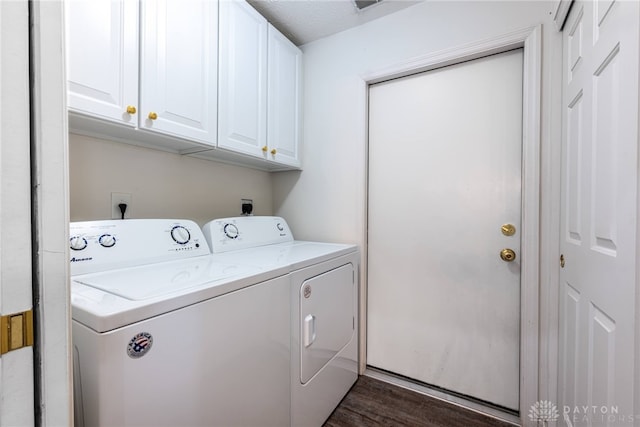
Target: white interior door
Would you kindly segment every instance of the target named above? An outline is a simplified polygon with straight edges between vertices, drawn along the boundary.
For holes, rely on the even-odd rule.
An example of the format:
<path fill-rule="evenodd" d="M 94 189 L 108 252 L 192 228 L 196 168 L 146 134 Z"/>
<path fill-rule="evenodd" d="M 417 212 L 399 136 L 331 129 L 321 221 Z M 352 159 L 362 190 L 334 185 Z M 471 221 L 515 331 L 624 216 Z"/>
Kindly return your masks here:
<path fill-rule="evenodd" d="M 28 1 L 0 1 L 0 62 L 2 69 L 0 76 L 0 293 L 0 314 L 9 315 L 30 310 L 32 306 L 31 281 L 31 218 L 29 110 L 29 62 Z M 33 347 L 23 347 L 0 356 L 0 426 L 23 426 L 34 425 Z M 6 336 L 7 330 L 2 329 L 0 336 Z M 11 320 L 10 324 L 20 327 Z"/>
<path fill-rule="evenodd" d="M 638 21 L 640 16 L 637 2 L 599 2 L 585 1 L 574 3 L 564 30 L 563 85 L 563 145 L 560 249 L 564 259 L 564 268 L 560 268 L 560 324 L 559 397 L 561 407 L 567 406 L 572 409 L 565 419 L 568 425 L 636 425 L 639 421 L 627 418 L 634 415 L 634 371 L 637 240 L 636 236 L 638 164 Z M 614 406 L 618 412 L 612 418 L 602 416 L 601 407 L 612 411 Z"/>
<path fill-rule="evenodd" d="M 371 86 L 369 94 L 369 163 L 368 316 L 367 359 L 368 365 L 515 410 L 519 409 L 520 257 L 522 116 L 522 53 L 521 49 Z M 504 248 L 512 249 L 517 258 L 509 263 L 499 255 Z M 502 224 L 513 224 L 515 235 L 503 235 Z"/>

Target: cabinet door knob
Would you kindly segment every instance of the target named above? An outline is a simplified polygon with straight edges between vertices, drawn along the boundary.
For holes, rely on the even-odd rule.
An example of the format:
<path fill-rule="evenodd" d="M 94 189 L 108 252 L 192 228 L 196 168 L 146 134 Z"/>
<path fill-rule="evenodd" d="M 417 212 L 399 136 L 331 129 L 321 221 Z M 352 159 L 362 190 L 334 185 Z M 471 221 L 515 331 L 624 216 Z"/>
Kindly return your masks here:
<path fill-rule="evenodd" d="M 136 114 L 137 111 L 135 106 L 129 105 L 128 107 L 127 105 L 126 112 L 131 115 Z"/>
<path fill-rule="evenodd" d="M 266 145 L 262 147 L 262 151 L 266 153 L 268 151 L 268 147 Z"/>
<path fill-rule="evenodd" d="M 152 120 L 156 120 L 158 116 L 157 117 L 157 113 L 153 112 L 150 112 L 148 116 L 149 119 Z"/>
<path fill-rule="evenodd" d="M 270 152 L 272 155 L 276 155 L 277 151 L 275 148 L 270 151 Z"/>

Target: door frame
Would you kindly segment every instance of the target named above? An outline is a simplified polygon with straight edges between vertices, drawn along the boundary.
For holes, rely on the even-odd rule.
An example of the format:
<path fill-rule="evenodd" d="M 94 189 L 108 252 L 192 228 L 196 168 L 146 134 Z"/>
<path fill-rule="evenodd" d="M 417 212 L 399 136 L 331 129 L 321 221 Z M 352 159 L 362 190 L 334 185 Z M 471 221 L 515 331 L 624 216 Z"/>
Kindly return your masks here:
<path fill-rule="evenodd" d="M 511 32 L 503 35 L 436 52 L 386 67 L 361 76 L 363 98 L 367 106 L 369 85 L 488 56 L 523 47 L 522 186 L 522 211 L 520 337 L 520 418 L 523 425 L 528 424 L 527 411 L 539 398 L 539 332 L 540 253 L 540 179 L 541 116 L 542 25 Z M 367 365 L 366 355 L 367 315 L 368 205 L 368 141 L 366 146 L 364 218 L 365 254 L 362 266 L 362 277 L 360 297 L 360 327 L 359 346 L 360 374 L 364 373 Z M 368 140 L 368 107 L 365 111 L 365 133 Z"/>
<path fill-rule="evenodd" d="M 62 1 L 29 1 L 30 7 L 31 104 L 31 151 L 33 274 L 35 346 L 34 372 L 35 380 L 35 407 L 36 425 L 73 425 L 72 355 L 68 233 L 69 221 L 69 187 L 67 98 L 65 66 L 64 5 Z"/>

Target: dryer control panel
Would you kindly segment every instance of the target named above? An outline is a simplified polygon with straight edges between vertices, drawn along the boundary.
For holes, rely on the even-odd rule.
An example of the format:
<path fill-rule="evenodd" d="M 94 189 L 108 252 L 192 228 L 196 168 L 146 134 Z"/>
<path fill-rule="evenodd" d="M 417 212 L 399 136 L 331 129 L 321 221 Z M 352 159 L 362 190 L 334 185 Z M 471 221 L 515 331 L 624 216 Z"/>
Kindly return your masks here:
<path fill-rule="evenodd" d="M 209 247 L 199 226 L 194 221 L 171 219 L 129 219 L 127 220 L 115 220 L 76 222 L 70 223 L 70 268 L 72 276 L 115 269 L 188 258 L 210 254 Z"/>
<path fill-rule="evenodd" d="M 217 219 L 209 222 L 203 227 L 203 231 L 213 253 L 218 253 L 293 241 L 293 237 L 288 225 L 284 219 L 280 217 L 268 216 L 246 216 Z"/>

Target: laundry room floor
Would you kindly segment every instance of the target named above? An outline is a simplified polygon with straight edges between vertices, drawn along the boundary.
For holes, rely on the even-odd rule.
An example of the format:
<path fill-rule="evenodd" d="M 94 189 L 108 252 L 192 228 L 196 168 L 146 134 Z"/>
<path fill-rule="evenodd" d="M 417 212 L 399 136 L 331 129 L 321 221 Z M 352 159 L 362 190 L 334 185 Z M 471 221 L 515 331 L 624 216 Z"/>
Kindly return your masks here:
<path fill-rule="evenodd" d="M 506 423 L 412 391 L 365 376 L 361 376 L 353 387 L 325 423 L 323 427 L 363 427 L 386 426 L 439 427 L 486 427 L 490 426 L 511 427 L 513 424 Z"/>

